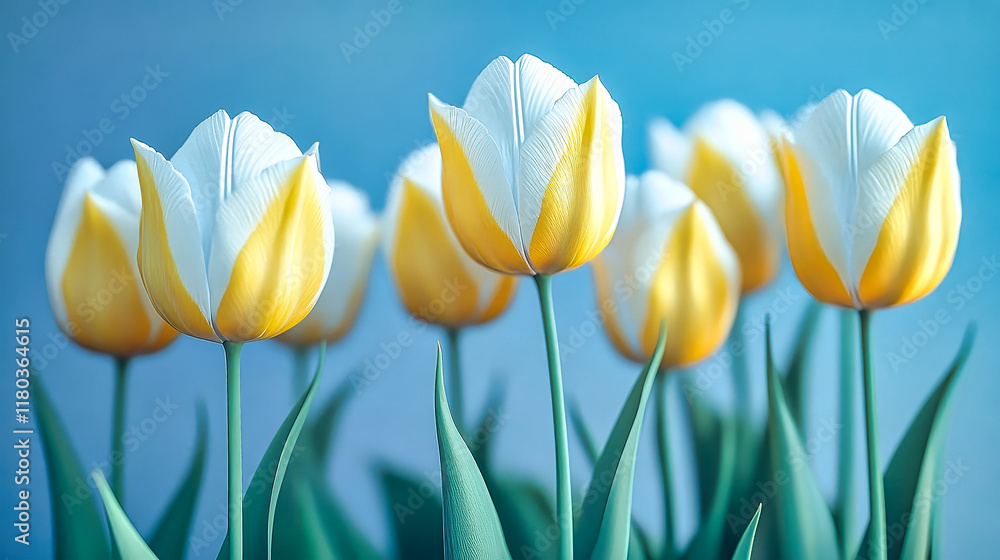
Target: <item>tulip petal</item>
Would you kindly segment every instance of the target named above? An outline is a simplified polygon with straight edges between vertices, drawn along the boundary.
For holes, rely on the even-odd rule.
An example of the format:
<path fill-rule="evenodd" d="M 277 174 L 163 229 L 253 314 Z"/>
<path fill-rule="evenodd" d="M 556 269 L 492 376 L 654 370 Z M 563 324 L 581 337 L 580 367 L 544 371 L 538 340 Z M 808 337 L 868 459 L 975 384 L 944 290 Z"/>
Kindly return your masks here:
<path fill-rule="evenodd" d="M 575 82 L 553 66 L 529 54 L 523 54 L 516 63 L 501 55 L 483 70 L 472 85 L 462 108 L 470 115 L 484 125 L 497 145 L 508 181 L 513 185 L 517 184 L 518 163 L 520 146 L 535 128 L 541 118 L 551 110 L 555 102 L 568 90 L 576 86 Z"/>
<path fill-rule="evenodd" d="M 498 147 L 484 125 L 461 109 L 441 103 L 435 96 L 429 95 L 430 110 L 443 161 L 442 180 L 446 213 L 463 246 L 470 256 L 487 267 L 509 274 L 534 274 L 525 258 L 511 186 L 506 176 Z"/>
<path fill-rule="evenodd" d="M 840 273 L 822 244 L 817 216 L 825 220 L 834 218 L 829 207 L 809 199 L 810 194 L 820 198 L 816 193 L 826 191 L 808 188 L 801 167 L 798 152 L 786 139 L 780 153 L 784 163 L 781 167 L 785 176 L 786 191 L 785 216 L 789 256 L 796 273 L 805 288 L 817 299 L 826 303 L 854 308 L 855 303 Z M 830 231 L 835 225 L 824 221 L 824 232 L 832 244 L 839 238 Z M 818 174 L 814 174 L 810 180 L 820 180 Z M 846 260 L 846 253 L 840 256 Z"/>
<path fill-rule="evenodd" d="M 219 340 L 209 321 L 210 302 L 206 268 L 199 224 L 189 184 L 162 155 L 141 142 L 133 140 L 142 199 L 142 209 L 137 260 L 143 283 L 157 312 L 174 328 L 189 335 L 213 341 Z"/>
<path fill-rule="evenodd" d="M 304 318 L 315 304 L 326 281 L 331 264 L 334 245 L 334 233 L 330 208 L 329 188 L 318 171 L 312 155 L 305 155 L 269 166 L 257 177 L 235 187 L 219 208 L 209 267 L 209 279 L 213 293 L 223 294 L 214 306 L 215 328 L 225 341 L 248 341 L 273 337 L 292 327 Z"/>
<path fill-rule="evenodd" d="M 118 356 L 128 356 L 145 347 L 150 340 L 152 326 L 149 317 L 145 312 L 145 294 L 135 273 L 131 258 L 110 219 L 89 194 L 84 195 L 82 214 L 61 282 L 61 289 L 66 305 L 68 323 L 75 326 L 74 340 L 83 346 L 93 350 Z M 90 302 L 73 307 L 72 302 Z"/>
<path fill-rule="evenodd" d="M 685 179 L 692 146 L 687 137 L 671 122 L 662 118 L 656 118 L 649 123 L 647 133 L 649 148 L 649 156 L 652 168 L 663 171 L 673 178 L 679 180 Z"/>
<path fill-rule="evenodd" d="M 957 245 L 961 218 L 960 183 L 954 146 L 950 138 L 946 121 L 941 117 L 927 124 L 916 127 L 874 163 L 868 174 L 862 178 L 861 192 L 871 198 L 871 213 L 885 216 L 885 220 L 877 222 L 877 242 L 871 247 L 856 247 L 856 256 L 863 256 L 866 263 L 860 280 L 859 295 L 862 304 L 867 308 L 877 308 L 908 303 L 924 296 L 938 285 L 950 268 Z"/>
<path fill-rule="evenodd" d="M 668 336 L 662 363 L 675 367 L 684 367 L 707 357 L 724 341 L 732 326 L 740 296 L 740 276 L 738 260 L 707 206 L 696 201 L 677 218 L 661 261 L 652 278 L 641 340 L 643 356 L 651 355 L 657 343 L 661 321 L 666 320 Z"/>
<path fill-rule="evenodd" d="M 622 206 L 625 179 L 621 140 L 621 114 L 619 108 L 596 76 L 584 85 L 569 90 L 539 122 L 537 128 L 522 146 L 518 210 L 521 232 L 530 242 L 527 253 L 533 270 L 548 274 L 574 268 L 592 259 L 607 245 L 613 235 Z"/>

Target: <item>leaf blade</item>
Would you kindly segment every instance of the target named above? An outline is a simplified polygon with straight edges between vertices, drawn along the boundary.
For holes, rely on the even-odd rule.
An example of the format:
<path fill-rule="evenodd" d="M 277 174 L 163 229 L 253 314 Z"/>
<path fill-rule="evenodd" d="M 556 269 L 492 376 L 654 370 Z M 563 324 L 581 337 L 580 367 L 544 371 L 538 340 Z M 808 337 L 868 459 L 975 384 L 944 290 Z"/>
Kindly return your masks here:
<path fill-rule="evenodd" d="M 92 475 L 103 501 L 111 533 L 117 548 L 124 560 L 157 560 L 156 556 L 139 534 L 119 504 L 100 470 L 95 470 Z"/>

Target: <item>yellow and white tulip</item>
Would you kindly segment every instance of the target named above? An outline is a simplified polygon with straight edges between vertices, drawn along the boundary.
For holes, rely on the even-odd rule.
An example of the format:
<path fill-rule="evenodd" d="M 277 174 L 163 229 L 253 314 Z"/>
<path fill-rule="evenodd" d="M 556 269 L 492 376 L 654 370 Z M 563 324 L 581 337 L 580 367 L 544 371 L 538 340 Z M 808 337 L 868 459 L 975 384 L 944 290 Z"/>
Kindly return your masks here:
<path fill-rule="evenodd" d="M 154 307 L 167 322 L 185 334 L 212 341 L 242 342 L 273 337 L 296 325 L 311 310 L 325 285 L 332 261 L 334 234 L 329 188 L 319 171 L 316 144 L 304 155 L 290 138 L 245 111 L 233 118 L 221 110 L 198 125 L 170 161 L 142 142 L 133 139 L 142 196 L 142 212 L 138 255 L 139 271 Z"/>
<path fill-rule="evenodd" d="M 49 240 L 46 253 L 46 278 L 50 301 L 59 327 L 78 344 L 92 350 L 122 358 L 157 351 L 175 339 L 178 333 L 161 319 L 154 309 L 139 278 L 135 257 L 139 239 L 140 196 L 135 163 L 121 160 L 106 171 L 93 158 L 82 158 L 70 171 Z"/>
<path fill-rule="evenodd" d="M 705 105 L 690 118 L 681 131 L 665 119 L 654 120 L 649 127 L 650 160 L 653 166 L 689 186 L 694 193 L 709 206 L 739 257 L 742 271 L 742 291 L 747 292 L 760 288 L 774 278 L 779 268 L 783 244 L 781 175 L 777 167 L 771 140 L 765 124 L 743 105 L 733 100 L 720 100 Z"/>
<path fill-rule="evenodd" d="M 794 140 L 786 140 L 783 166 L 788 187 L 786 214 L 790 258 L 801 282 L 814 297 L 826 303 L 857 309 L 877 309 L 913 302 L 936 288 L 950 268 L 957 244 L 961 219 L 960 184 L 955 151 L 944 116 L 916 128 L 895 104 L 866 89 L 853 96 L 840 89 L 823 100 L 794 132 Z"/>
<path fill-rule="evenodd" d="M 479 324 L 492 320 L 506 309 L 512 298 L 516 277 L 499 274 L 477 263 L 466 254 L 452 230 L 445 215 L 441 184 L 442 164 L 438 144 L 433 144 L 415 151 L 404 160 L 391 185 L 384 217 L 383 244 L 391 273 L 404 306 L 411 315 L 426 322 L 452 327 Z"/>
<path fill-rule="evenodd" d="M 461 244 L 473 259 L 494 270 L 509 274 L 551 274 L 581 266 L 599 253 L 613 236 L 624 194 L 624 168 L 621 141 L 622 123 L 620 109 L 596 76 L 581 86 L 550 65 L 526 53 L 516 63 L 501 55 L 477 76 L 462 108 L 441 103 L 434 95 L 429 96 L 431 116 L 443 159 L 443 198 L 448 218 Z"/>
<path fill-rule="evenodd" d="M 609 246 L 592 263 L 597 291 L 598 305 L 605 317 L 605 327 L 615 348 L 625 356 L 639 362 L 648 360 L 656 346 L 661 322 L 666 322 L 666 344 L 661 367 L 684 367 L 707 357 L 726 339 L 732 326 L 740 296 L 740 272 L 738 258 L 711 211 L 690 189 L 659 171 L 648 171 L 640 177 L 629 176 L 621 223 Z"/>
<path fill-rule="evenodd" d="M 331 191 L 333 222 L 336 232 L 336 246 L 327 284 L 311 312 L 295 326 L 277 337 L 280 342 L 300 347 L 312 346 L 322 341 L 333 343 L 344 337 L 350 330 L 356 320 L 368 283 L 368 279 L 378 245 L 379 231 L 377 216 L 372 212 L 367 195 L 362 191 L 345 182 L 330 180 L 329 184 Z"/>

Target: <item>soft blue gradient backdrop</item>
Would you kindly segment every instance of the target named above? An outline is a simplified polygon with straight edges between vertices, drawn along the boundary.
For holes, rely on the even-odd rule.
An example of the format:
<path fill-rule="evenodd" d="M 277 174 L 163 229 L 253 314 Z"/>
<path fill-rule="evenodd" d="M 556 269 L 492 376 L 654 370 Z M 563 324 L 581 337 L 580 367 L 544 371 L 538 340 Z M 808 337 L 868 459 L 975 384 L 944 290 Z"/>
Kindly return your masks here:
<path fill-rule="evenodd" d="M 645 169 L 644 125 L 655 114 L 681 121 L 705 101 L 730 95 L 757 110 L 770 107 L 786 116 L 835 89 L 871 88 L 894 101 L 918 124 L 946 114 L 956 143 L 963 182 L 964 221 L 956 262 L 940 289 L 919 303 L 875 315 L 875 348 L 884 461 L 956 350 L 964 324 L 977 320 L 981 336 L 957 392 L 946 455 L 969 469 L 947 492 L 946 547 L 948 558 L 985 558 L 1000 542 L 994 521 L 999 518 L 998 447 L 997 307 L 1000 279 L 976 283 L 982 260 L 997 254 L 997 76 L 1000 71 L 999 4 L 928 0 L 885 38 L 877 22 L 893 17 L 892 2 L 805 3 L 789 1 L 625 2 L 587 0 L 553 27 L 545 11 L 559 12 L 559 0 L 479 3 L 410 2 L 348 63 L 340 47 L 388 4 L 382 0 L 347 3 L 245 0 L 220 18 L 212 1 L 68 3 L 17 52 L 7 42 L 40 7 L 35 0 L 4 1 L 0 28 L 8 38 L 0 47 L 3 197 L 0 207 L 0 317 L 11 356 L 13 317 L 31 317 L 36 354 L 56 332 L 44 286 L 43 253 L 63 184 L 52 168 L 107 117 L 115 127 L 92 150 L 104 166 L 133 155 L 128 139 L 134 136 L 170 155 L 198 122 L 220 108 L 251 111 L 287 132 L 303 148 L 319 140 L 325 175 L 350 181 L 369 192 L 375 208 L 383 207 L 389 176 L 407 151 L 434 139 L 427 115 L 427 92 L 459 104 L 478 72 L 498 54 L 534 53 L 581 82 L 598 73 L 623 110 L 626 166 L 633 173 Z M 355 332 L 331 351 L 322 390 L 327 394 L 347 373 L 405 330 L 417 341 L 349 403 L 328 477 L 375 542 L 388 543 L 387 516 L 371 468 L 384 462 L 405 466 L 438 482 L 432 401 L 434 344 L 442 335 L 435 328 L 418 328 L 405 317 L 380 259 Z M 141 532 L 150 530 L 186 468 L 193 446 L 195 402 L 204 401 L 210 410 L 210 454 L 195 536 L 222 513 L 226 495 L 224 354 L 218 345 L 182 338 L 164 353 L 135 361 L 129 391 L 129 425 L 150 417 L 158 399 L 168 398 L 181 407 L 127 458 L 127 510 Z M 523 281 L 512 309 L 494 324 L 468 332 L 463 341 L 469 412 L 478 411 L 493 377 L 505 381 L 508 394 L 497 456 L 506 468 L 534 474 L 552 488 L 554 463 L 542 334 L 533 285 Z M 595 299 L 586 267 L 555 280 L 558 323 L 564 341 L 577 330 L 585 343 L 564 359 L 568 398 L 582 404 L 596 433 L 606 435 L 639 368 L 615 355 L 603 334 L 588 323 Z M 49 361 L 42 375 L 87 467 L 108 458 L 112 367 L 111 360 L 70 346 Z M 289 354 L 273 342 L 249 344 L 244 355 L 244 472 L 247 479 L 292 402 Z M 13 543 L 13 435 L 0 436 L 0 548 L 15 559 L 51 556 L 49 505 L 38 439 L 32 457 L 33 532 L 30 550 Z M 807 299 L 786 262 L 779 282 L 751 299 L 752 315 L 774 310 L 779 354 L 783 357 Z M 826 311 L 812 379 L 812 429 L 836 414 L 835 313 Z M 662 525 L 650 425 L 646 427 L 636 483 L 635 514 L 655 532 Z M 940 309 L 951 319 L 908 364 L 894 372 L 888 356 Z M 725 8 L 736 17 L 681 73 L 671 58 Z M 114 101 L 141 84 L 149 65 L 169 74 L 126 115 Z M 13 429 L 13 363 L 0 374 L 0 431 Z M 815 457 L 825 492 L 832 493 L 836 445 L 826 442 Z M 681 490 L 681 539 L 693 530 L 692 493 Z M 589 476 L 580 448 L 573 442 L 574 486 L 582 491 Z M 764 405 L 760 344 L 753 353 L 757 404 Z M 982 289 L 959 309 L 958 286 Z M 858 462 L 859 502 L 866 518 L 862 465 Z M 711 387 L 722 403 L 728 401 L 728 381 Z M 214 557 L 221 536 L 192 558 Z M 690 483 L 688 467 L 678 484 Z"/>

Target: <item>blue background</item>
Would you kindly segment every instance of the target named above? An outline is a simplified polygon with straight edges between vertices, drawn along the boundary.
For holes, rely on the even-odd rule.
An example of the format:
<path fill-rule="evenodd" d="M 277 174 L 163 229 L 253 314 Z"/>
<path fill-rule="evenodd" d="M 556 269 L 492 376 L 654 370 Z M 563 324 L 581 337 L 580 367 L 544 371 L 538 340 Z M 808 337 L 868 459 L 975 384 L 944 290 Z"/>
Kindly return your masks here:
<path fill-rule="evenodd" d="M 799 107 L 838 88 L 875 90 L 897 103 L 917 124 L 946 114 L 959 152 L 965 216 L 955 264 L 938 291 L 913 305 L 876 314 L 874 343 L 884 461 L 955 351 L 965 323 L 978 321 L 981 336 L 957 391 L 946 456 L 969 470 L 945 491 L 947 558 L 986 558 L 1000 542 L 996 526 L 1000 501 L 997 348 L 1000 324 L 996 317 L 1000 279 L 977 281 L 982 262 L 997 254 L 997 78 L 1000 67 L 999 4 L 934 0 L 898 2 L 897 29 L 880 29 L 880 20 L 892 23 L 894 2 L 809 3 L 773 0 L 627 3 L 608 0 L 460 3 L 403 0 L 402 9 L 349 61 L 342 49 L 388 2 L 243 1 L 235 6 L 210 1 L 68 3 L 16 51 L 7 41 L 41 8 L 36 1 L 18 0 L 0 6 L 3 133 L 0 139 L 3 202 L 0 206 L 0 317 L 8 329 L 14 317 L 31 317 L 36 354 L 56 332 L 42 275 L 44 249 L 63 183 L 53 166 L 83 141 L 104 166 L 133 155 L 128 140 L 134 136 L 171 155 L 197 123 L 218 109 L 252 111 L 288 133 L 303 148 L 319 140 L 325 174 L 367 189 L 376 208 L 383 207 L 390 175 L 407 152 L 434 139 L 427 115 L 427 92 L 458 105 L 478 72 L 494 57 L 532 52 L 581 82 L 598 73 L 623 110 L 626 169 L 638 173 L 646 167 L 645 125 L 656 114 L 680 122 L 705 101 L 731 96 L 758 110 L 769 107 L 791 119 Z M 435 328 L 417 328 L 403 313 L 380 258 L 358 324 L 350 336 L 331 350 L 322 391 L 329 392 L 355 365 L 379 355 L 380 345 L 407 331 L 416 341 L 350 402 L 328 478 L 374 541 L 388 544 L 387 515 L 371 467 L 384 462 L 405 466 L 438 484 L 432 401 Z M 183 337 L 163 353 L 135 361 L 130 385 L 129 425 L 152 416 L 158 398 L 181 405 L 127 460 L 127 510 L 141 532 L 152 529 L 190 458 L 196 401 L 208 403 L 211 449 L 194 535 L 221 513 L 226 498 L 225 389 L 222 348 Z M 480 408 L 493 377 L 506 382 L 508 396 L 497 456 L 504 468 L 529 473 L 553 487 L 552 435 L 541 328 L 533 286 L 523 281 L 511 310 L 493 324 L 467 332 L 463 345 L 469 415 Z M 639 368 L 615 355 L 604 335 L 587 324 L 595 305 L 590 273 L 586 268 L 559 276 L 555 282 L 558 323 L 564 340 L 578 330 L 585 344 L 564 358 L 567 394 L 583 405 L 592 427 L 602 437 L 607 433 Z M 72 346 L 57 352 L 41 373 L 87 467 L 108 458 L 112 369 L 110 360 Z M 288 350 L 270 341 L 249 345 L 244 352 L 244 472 L 247 479 L 292 402 Z M 30 551 L 13 543 L 13 435 L 0 436 L 0 548 L 15 559 L 51 556 L 48 494 L 37 440 L 32 465 L 33 527 Z M 784 356 L 807 298 L 786 261 L 780 280 L 750 301 L 751 316 L 773 311 L 779 356 Z M 825 311 L 820 333 L 824 341 L 814 360 L 810 434 L 836 413 L 835 312 Z M 650 425 L 647 421 L 635 482 L 635 514 L 655 532 L 662 525 Z M 908 363 L 894 370 L 888 356 L 942 310 L 949 320 Z M 734 17 L 691 62 L 679 69 L 673 57 L 726 8 Z M 13 366 L 7 365 L 0 381 L 0 432 L 13 428 Z M 837 445 L 828 441 L 814 457 L 825 493 L 832 494 Z M 125 114 L 117 99 L 140 86 L 149 66 L 168 74 Z M 688 467 L 680 473 L 681 540 L 694 529 Z M 760 344 L 751 353 L 758 413 L 764 402 Z M 574 487 L 582 491 L 589 477 L 581 449 L 573 442 Z M 866 518 L 863 466 L 858 462 L 860 518 Z M 98 142 L 91 139 L 103 118 L 114 126 Z M 724 403 L 728 397 L 728 380 L 710 389 Z M 978 290 L 969 301 L 955 291 L 962 285 Z M 218 540 L 193 558 L 215 557 Z"/>

